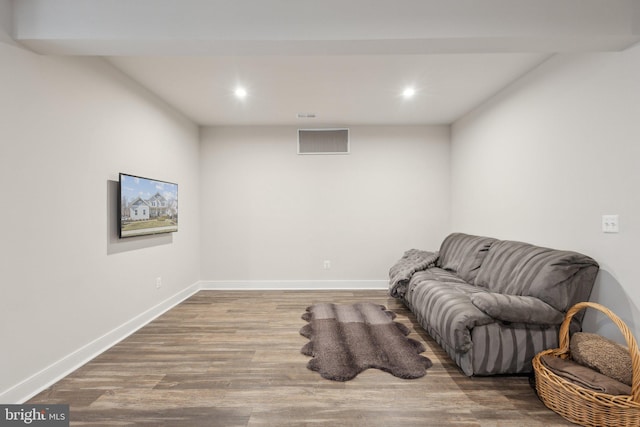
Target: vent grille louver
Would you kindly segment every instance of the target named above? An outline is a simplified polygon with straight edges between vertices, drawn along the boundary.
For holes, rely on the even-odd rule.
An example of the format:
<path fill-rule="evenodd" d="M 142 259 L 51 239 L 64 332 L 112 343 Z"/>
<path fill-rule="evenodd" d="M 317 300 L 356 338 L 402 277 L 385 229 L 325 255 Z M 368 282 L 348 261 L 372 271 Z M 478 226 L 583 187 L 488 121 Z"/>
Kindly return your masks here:
<path fill-rule="evenodd" d="M 349 154 L 349 129 L 298 129 L 298 154 Z"/>

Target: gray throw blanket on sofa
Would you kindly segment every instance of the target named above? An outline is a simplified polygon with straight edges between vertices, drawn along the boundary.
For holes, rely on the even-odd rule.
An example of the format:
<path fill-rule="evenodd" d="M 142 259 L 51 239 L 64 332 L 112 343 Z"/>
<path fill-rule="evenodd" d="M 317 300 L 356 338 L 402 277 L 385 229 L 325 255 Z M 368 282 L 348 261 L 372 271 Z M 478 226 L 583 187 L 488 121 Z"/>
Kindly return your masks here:
<path fill-rule="evenodd" d="M 434 267 L 438 257 L 438 252 L 431 252 L 414 249 L 410 249 L 404 253 L 403 257 L 394 264 L 389 271 L 390 282 L 389 287 L 389 293 L 392 297 L 399 298 L 403 297 L 407 289 L 410 280 L 415 272 L 425 270 Z"/>

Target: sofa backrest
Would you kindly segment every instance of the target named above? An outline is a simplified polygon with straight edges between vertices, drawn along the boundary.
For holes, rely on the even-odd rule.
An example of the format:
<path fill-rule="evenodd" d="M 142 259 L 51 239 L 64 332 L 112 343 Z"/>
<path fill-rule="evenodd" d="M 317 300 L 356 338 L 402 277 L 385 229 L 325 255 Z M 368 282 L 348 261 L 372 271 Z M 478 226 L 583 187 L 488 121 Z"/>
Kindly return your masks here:
<path fill-rule="evenodd" d="M 446 237 L 439 250 L 439 256 L 436 265 L 441 268 L 450 271 L 454 273 L 467 282 L 473 284 L 477 274 L 478 270 L 482 264 L 488 250 L 496 239 L 459 233 L 453 233 Z"/>
<path fill-rule="evenodd" d="M 589 298 L 599 266 L 592 258 L 576 252 L 556 250 L 513 241 L 498 241 L 491 246 L 481 266 L 475 279 L 475 285 L 483 287 L 492 292 L 514 295 L 531 296 L 538 298 L 560 311 L 565 312 L 575 303 Z"/>

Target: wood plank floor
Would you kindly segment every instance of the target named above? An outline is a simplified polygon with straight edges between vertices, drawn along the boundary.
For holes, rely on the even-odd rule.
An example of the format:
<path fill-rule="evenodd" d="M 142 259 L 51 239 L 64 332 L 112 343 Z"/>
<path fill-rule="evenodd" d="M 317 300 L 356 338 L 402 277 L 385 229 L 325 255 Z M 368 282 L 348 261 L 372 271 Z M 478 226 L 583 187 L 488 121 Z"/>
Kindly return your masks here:
<path fill-rule="evenodd" d="M 526 377 L 465 377 L 432 339 L 422 331 L 415 318 L 401 303 L 387 296 L 386 291 L 369 290 L 365 291 L 201 291 L 32 399 L 27 403 L 70 404 L 71 425 L 114 426 L 408 426 L 556 426 L 573 425 L 546 408 L 537 398 Z M 324 379 L 306 368 L 309 358 L 300 353 L 301 347 L 309 341 L 297 332 L 305 323 L 300 317 L 309 305 L 319 302 L 350 303 L 368 301 L 384 305 L 398 314 L 396 320 L 411 328 L 410 337 L 423 342 L 433 363 L 426 376 L 416 380 L 403 380 L 371 368 L 349 382 L 335 382 Z"/>

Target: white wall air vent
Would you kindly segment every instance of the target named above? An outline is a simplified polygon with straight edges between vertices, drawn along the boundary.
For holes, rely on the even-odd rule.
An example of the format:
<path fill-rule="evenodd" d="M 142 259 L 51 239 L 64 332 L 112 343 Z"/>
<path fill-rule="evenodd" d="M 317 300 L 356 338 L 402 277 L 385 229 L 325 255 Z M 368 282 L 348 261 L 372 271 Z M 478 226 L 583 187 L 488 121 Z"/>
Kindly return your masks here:
<path fill-rule="evenodd" d="M 349 129 L 298 129 L 298 154 L 349 154 Z"/>

